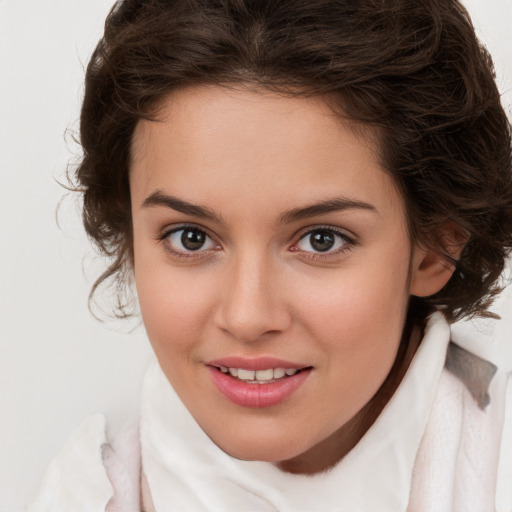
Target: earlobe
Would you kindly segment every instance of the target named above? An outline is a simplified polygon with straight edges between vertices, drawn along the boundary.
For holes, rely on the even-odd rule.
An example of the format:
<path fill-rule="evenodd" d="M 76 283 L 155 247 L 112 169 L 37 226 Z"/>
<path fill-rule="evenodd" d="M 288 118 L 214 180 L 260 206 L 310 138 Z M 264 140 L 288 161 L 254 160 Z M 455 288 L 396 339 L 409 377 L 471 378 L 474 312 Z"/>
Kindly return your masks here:
<path fill-rule="evenodd" d="M 446 285 L 453 274 L 455 267 L 454 263 L 458 260 L 468 240 L 469 236 L 461 227 L 452 222 L 446 222 L 438 232 L 438 238 L 439 244 L 445 251 L 428 248 L 414 247 L 412 263 L 413 262 L 411 285 L 411 295 L 422 297 L 427 297 L 433 295 L 438 292 Z"/>

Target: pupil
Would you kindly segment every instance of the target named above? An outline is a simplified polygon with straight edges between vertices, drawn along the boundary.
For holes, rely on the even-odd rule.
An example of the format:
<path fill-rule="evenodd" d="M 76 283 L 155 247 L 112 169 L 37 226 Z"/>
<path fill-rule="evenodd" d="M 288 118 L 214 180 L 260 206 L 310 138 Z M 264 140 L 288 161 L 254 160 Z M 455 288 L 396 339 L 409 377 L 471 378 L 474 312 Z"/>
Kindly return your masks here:
<path fill-rule="evenodd" d="M 181 237 L 181 241 L 184 247 L 188 250 L 194 251 L 200 249 L 204 245 L 205 241 L 205 234 L 198 230 L 194 230 L 188 229 L 190 230 L 184 230 Z"/>
<path fill-rule="evenodd" d="M 327 251 L 333 247 L 335 243 L 334 237 L 332 233 L 327 231 L 318 231 L 311 235 L 311 239 L 310 239 L 312 247 L 319 252 L 323 252 Z"/>

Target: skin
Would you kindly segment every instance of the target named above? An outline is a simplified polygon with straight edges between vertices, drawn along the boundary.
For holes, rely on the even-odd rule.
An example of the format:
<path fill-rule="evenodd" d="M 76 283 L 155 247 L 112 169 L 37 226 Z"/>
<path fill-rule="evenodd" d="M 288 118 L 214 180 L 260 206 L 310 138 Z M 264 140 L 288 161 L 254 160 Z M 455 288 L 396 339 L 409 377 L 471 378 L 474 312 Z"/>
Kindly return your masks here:
<path fill-rule="evenodd" d="M 384 394 L 381 387 L 394 363 L 402 336 L 410 294 L 428 295 L 442 288 L 452 273 L 437 256 L 410 243 L 402 200 L 390 176 L 381 169 L 375 145 L 335 117 L 321 98 L 291 98 L 257 90 L 200 86 L 176 91 L 161 106 L 159 122 L 140 121 L 134 133 L 130 182 L 132 200 L 134 273 L 141 310 L 147 333 L 164 373 L 202 429 L 222 450 L 239 459 L 273 461 L 284 471 L 313 474 L 322 471 L 339 461 L 363 436 L 392 393 L 408 365 L 422 333 L 414 328 L 407 355 L 395 374 L 399 377 Z M 271 356 L 313 367 L 304 384 L 282 403 L 258 409 L 233 404 L 215 388 L 205 362 L 228 356 L 254 357 Z M 189 251 L 181 243 L 182 225 L 199 227 L 207 236 L 199 250 Z M 329 228 L 336 245 L 323 253 L 311 244 L 310 231 Z M 338 200 L 336 209 L 303 210 L 308 206 Z M 184 202 L 201 208 L 184 208 Z"/>

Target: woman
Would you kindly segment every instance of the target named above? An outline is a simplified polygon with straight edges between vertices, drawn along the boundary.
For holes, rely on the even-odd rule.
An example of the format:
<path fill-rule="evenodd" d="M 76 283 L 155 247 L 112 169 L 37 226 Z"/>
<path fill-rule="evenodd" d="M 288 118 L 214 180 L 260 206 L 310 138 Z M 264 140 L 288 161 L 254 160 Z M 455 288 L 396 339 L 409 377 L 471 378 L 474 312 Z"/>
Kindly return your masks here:
<path fill-rule="evenodd" d="M 107 440 L 101 416 L 90 419 L 52 466 L 32 510 L 360 510 L 493 510 L 502 502 L 504 466 L 502 442 L 508 377 L 494 366 L 450 343 L 449 321 L 487 312 L 512 243 L 512 194 L 510 130 L 494 83 L 490 58 L 477 41 L 464 9 L 456 2 L 242 2 L 125 2 L 116 3 L 88 68 L 81 120 L 82 161 L 76 178 L 84 199 L 84 223 L 89 236 L 112 261 L 93 289 L 112 278 L 121 289 L 133 278 L 144 324 L 157 359 L 145 380 L 139 427 Z M 119 314 L 129 314 L 129 304 L 121 302 Z"/>

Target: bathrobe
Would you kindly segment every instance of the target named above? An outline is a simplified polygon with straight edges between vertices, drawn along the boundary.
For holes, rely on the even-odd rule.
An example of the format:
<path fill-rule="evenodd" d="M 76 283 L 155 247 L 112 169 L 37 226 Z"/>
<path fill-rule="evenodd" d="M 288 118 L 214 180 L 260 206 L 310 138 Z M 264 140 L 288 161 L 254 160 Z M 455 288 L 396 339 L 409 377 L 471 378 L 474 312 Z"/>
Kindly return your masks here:
<path fill-rule="evenodd" d="M 105 415 L 97 414 L 86 419 L 48 468 L 38 493 L 27 512 L 278 512 L 512 512 L 512 380 L 511 375 L 450 341 L 450 328 L 441 313 L 434 313 L 429 320 L 421 343 L 402 382 L 375 422 L 355 447 L 330 470 L 310 476 L 285 473 L 269 462 L 236 460 L 218 448 L 200 428 L 174 391 L 156 361 L 151 364 L 144 379 L 139 416 L 112 437 Z"/>

